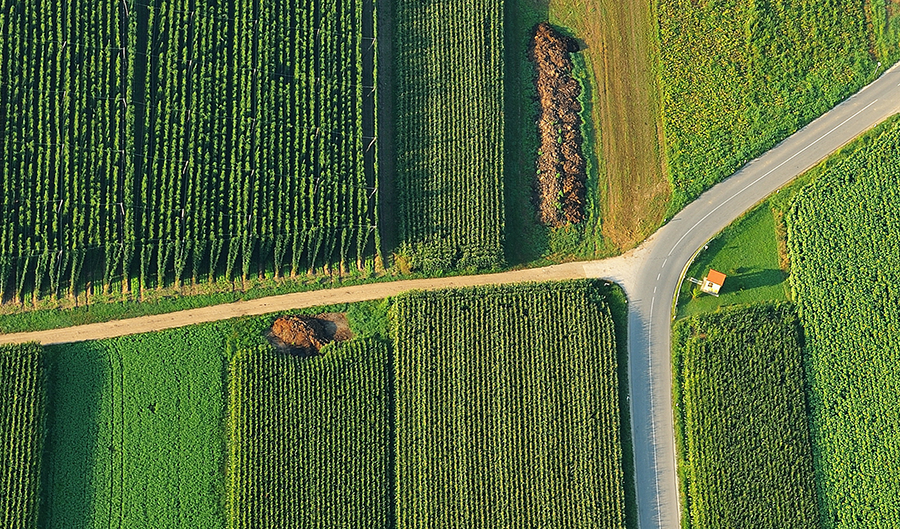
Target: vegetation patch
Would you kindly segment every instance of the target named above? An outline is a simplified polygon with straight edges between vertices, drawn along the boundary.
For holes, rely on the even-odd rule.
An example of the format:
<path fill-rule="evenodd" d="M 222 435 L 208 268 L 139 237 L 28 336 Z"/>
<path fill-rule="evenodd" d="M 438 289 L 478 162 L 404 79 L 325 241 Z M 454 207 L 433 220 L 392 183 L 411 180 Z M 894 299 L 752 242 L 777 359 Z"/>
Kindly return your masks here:
<path fill-rule="evenodd" d="M 807 337 L 806 358 L 813 442 L 815 449 L 817 478 L 824 520 L 828 528 L 887 528 L 900 526 L 900 476 L 897 465 L 884 463 L 900 460 L 900 379 L 897 368 L 897 353 L 900 349 L 900 192 L 900 177 L 896 162 L 900 152 L 900 121 L 895 120 L 851 153 L 828 166 L 817 179 L 799 193 L 787 220 L 792 271 L 791 282 Z"/>
<path fill-rule="evenodd" d="M 871 51 L 865 3 L 857 0 L 731 3 L 726 7 L 720 2 L 698 2 L 691 0 L 660 0 L 658 10 L 665 133 L 669 175 L 674 192 L 670 213 L 679 210 L 702 192 L 836 104 L 875 76 L 878 70 L 877 57 Z"/>
<path fill-rule="evenodd" d="M 490 268 L 499 266 L 503 260 L 504 216 L 503 193 L 504 131 L 504 4 L 493 0 L 470 0 L 427 2 L 412 0 L 393 0 L 394 37 L 393 42 L 396 181 L 400 246 L 399 253 L 406 257 L 411 268 L 433 273 L 458 268 Z"/>
<path fill-rule="evenodd" d="M 226 342 L 233 327 L 225 322 L 108 340 L 46 347 L 49 370 L 48 433 L 44 452 L 41 509 L 41 524 L 50 527 L 169 527 L 224 528 L 224 406 L 226 391 Z"/>
<path fill-rule="evenodd" d="M 42 455 L 45 433 L 47 395 L 46 380 L 46 368 L 43 351 L 39 344 L 0 346 L 0 526 L 11 529 L 24 529 L 38 526 L 39 489 L 42 466 Z"/>
<path fill-rule="evenodd" d="M 588 281 L 558 284 L 539 284 L 406 294 L 397 298 L 393 314 L 395 324 L 396 448 L 396 515 L 398 527 L 624 527 L 625 515 L 615 333 L 603 286 Z"/>
<path fill-rule="evenodd" d="M 392 459 L 390 437 L 392 418 L 390 378 L 390 345 L 373 338 L 332 345 L 327 355 L 306 358 L 278 353 L 267 346 L 239 351 L 230 364 L 228 420 L 228 524 L 232 529 L 267 527 L 392 527 Z"/>
<path fill-rule="evenodd" d="M 541 111 L 536 122 L 540 139 L 535 186 L 539 221 L 548 226 L 556 227 L 569 223 L 577 223 L 584 220 L 584 208 L 586 168 L 582 150 L 582 138 L 580 132 L 580 116 L 581 106 L 578 100 L 581 90 L 579 83 L 573 78 L 573 64 L 569 55 L 579 50 L 579 45 L 574 39 L 560 34 L 548 23 L 544 22 L 536 26 L 529 51 L 529 55 L 535 66 L 535 84 Z"/>
<path fill-rule="evenodd" d="M 675 326 L 673 338 L 675 412 L 683 528 L 783 527 L 820 528 L 804 383 L 805 379 L 801 352 L 802 334 L 794 308 L 787 304 L 760 304 L 684 319 Z"/>
<path fill-rule="evenodd" d="M 245 279 L 271 271 L 275 275 L 313 272 L 319 267 L 361 268 L 373 258 L 376 183 L 364 164 L 362 44 L 363 0 L 339 0 L 326 5 L 316 0 L 239 1 L 198 5 L 195 1 L 139 2 L 129 6 L 74 0 L 66 5 L 35 1 L 4 12 L 0 25 L 0 71 L 5 72 L 0 92 L 0 127 L 5 131 L 0 153 L 2 197 L 0 201 L 0 296 L 5 300 L 141 290 L 207 281 Z"/>

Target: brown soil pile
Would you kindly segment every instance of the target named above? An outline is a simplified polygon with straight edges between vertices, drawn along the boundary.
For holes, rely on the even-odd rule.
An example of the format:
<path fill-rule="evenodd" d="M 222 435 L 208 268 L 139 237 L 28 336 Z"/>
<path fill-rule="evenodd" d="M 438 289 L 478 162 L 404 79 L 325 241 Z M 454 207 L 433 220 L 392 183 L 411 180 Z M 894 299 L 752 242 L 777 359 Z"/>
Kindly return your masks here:
<path fill-rule="evenodd" d="M 341 313 L 327 313 L 314 316 L 282 316 L 275 320 L 268 336 L 271 343 L 281 350 L 295 354 L 310 355 L 318 354 L 323 347 L 332 341 L 342 341 L 349 340 L 353 336 L 345 315 Z"/>
<path fill-rule="evenodd" d="M 580 129 L 580 116 L 581 106 L 577 99 L 581 91 L 580 85 L 571 77 L 573 66 L 569 53 L 578 50 L 578 44 L 571 38 L 561 35 L 547 22 L 537 25 L 529 51 L 529 57 L 535 65 L 536 73 L 535 80 L 540 108 L 537 124 L 541 144 L 536 166 L 536 188 L 538 208 L 538 220 L 543 224 L 556 227 L 567 223 L 576 223 L 584 220 L 584 206 L 586 177 Z"/>

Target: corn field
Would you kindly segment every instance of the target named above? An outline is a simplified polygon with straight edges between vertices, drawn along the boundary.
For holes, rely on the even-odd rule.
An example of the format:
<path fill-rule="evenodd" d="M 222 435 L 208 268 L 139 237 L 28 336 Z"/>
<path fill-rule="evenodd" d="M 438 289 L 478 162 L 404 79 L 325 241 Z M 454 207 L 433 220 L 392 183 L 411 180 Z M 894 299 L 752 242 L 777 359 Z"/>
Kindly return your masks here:
<path fill-rule="evenodd" d="M 394 0 L 395 38 L 395 75 L 396 185 L 398 197 L 398 228 L 401 245 L 399 252 L 409 257 L 411 266 L 427 271 L 437 271 L 455 268 L 488 268 L 497 266 L 503 261 L 504 205 L 503 193 L 504 113 L 504 67 L 503 54 L 504 2 L 495 0 L 430 1 Z"/>
<path fill-rule="evenodd" d="M 323 357 L 303 358 L 276 353 L 268 347 L 239 352 L 231 362 L 228 425 L 228 505 L 229 527 L 236 529 L 266 527 L 293 528 L 376 528 L 387 527 L 392 497 L 388 478 L 390 461 L 390 393 L 387 385 L 390 357 L 388 344 L 374 340 L 361 340 L 343 344 L 329 345 Z"/>
<path fill-rule="evenodd" d="M 42 348 L 35 343 L 16 346 L 0 346 L 0 526 L 9 529 L 24 529 L 37 526 L 39 486 L 41 475 L 41 461 L 46 415 L 46 376 Z"/>
<path fill-rule="evenodd" d="M 396 404 L 396 527 L 410 528 L 461 527 L 624 527 L 624 492 L 615 337 L 612 318 L 599 287 L 585 281 L 558 285 L 539 284 L 402 295 L 396 301 L 393 316 L 396 325 L 395 366 Z"/>
<path fill-rule="evenodd" d="M 366 151 L 377 148 L 363 137 L 363 99 L 375 94 L 363 86 L 363 54 L 373 46 L 374 35 L 362 35 L 363 16 L 373 17 L 373 7 L 364 12 L 362 0 L 285 0 L 221 2 L 212 0 L 63 1 L 0 2 L 0 175 L 0 291 L 7 297 L 75 294 L 88 288 L 177 286 L 185 282 L 242 278 L 262 273 L 297 274 L 320 266 L 361 267 L 374 256 L 377 181 L 364 161 Z"/>

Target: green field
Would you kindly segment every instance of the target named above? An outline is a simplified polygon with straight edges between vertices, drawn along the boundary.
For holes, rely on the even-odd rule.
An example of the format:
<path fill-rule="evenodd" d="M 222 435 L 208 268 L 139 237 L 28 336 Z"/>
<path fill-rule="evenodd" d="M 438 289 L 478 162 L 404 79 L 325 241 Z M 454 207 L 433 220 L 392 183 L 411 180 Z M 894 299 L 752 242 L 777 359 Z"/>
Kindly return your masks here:
<path fill-rule="evenodd" d="M 42 349 L 37 343 L 12 346 L 0 346 L 0 526 L 9 529 L 24 529 L 37 526 L 39 501 L 39 486 L 43 463 L 41 457 L 44 441 L 47 397 L 46 386 L 46 367 Z"/>
<path fill-rule="evenodd" d="M 359 1 L 280 0 L 198 4 L 190 0 L 124 3 L 40 0 L 23 4 L 5 0 L 0 7 L 0 127 L 4 132 L 0 150 L 0 220 L 0 294 L 21 300 L 32 297 L 161 287 L 199 281 L 306 272 L 328 263 L 356 268 L 374 255 L 374 169 L 366 170 L 364 160 L 362 19 L 373 14 Z"/>
<path fill-rule="evenodd" d="M 881 58 L 869 53 L 875 36 L 869 29 L 865 2 L 857 0 L 770 2 L 660 0 L 658 5 L 663 101 L 663 118 L 668 169 L 673 191 L 670 213 L 678 210 L 699 194 L 828 109 L 875 76 L 880 59 L 882 72 L 896 53 Z M 872 2 L 869 7 L 878 19 L 887 19 L 884 2 Z"/>
<path fill-rule="evenodd" d="M 224 402 L 226 387 L 226 341 L 232 328 L 227 322 L 101 341 L 46 347 L 50 367 L 48 433 L 43 463 L 46 470 L 42 485 L 41 525 L 52 527 L 171 527 L 224 528 Z"/>
<path fill-rule="evenodd" d="M 394 117 L 395 123 L 397 212 L 390 212 L 396 216 L 400 241 L 398 252 L 413 268 L 433 273 L 455 268 L 489 268 L 499 266 L 503 260 L 504 218 L 503 191 L 504 159 L 504 88 L 503 69 L 504 2 L 492 0 L 421 1 L 413 0 L 393 0 L 394 26 Z"/>
<path fill-rule="evenodd" d="M 896 163 L 900 152 L 900 121 L 895 120 L 878 135 L 832 165 L 799 193 L 788 219 L 792 271 L 791 282 L 806 334 L 806 364 L 817 479 L 824 525 L 829 528 L 892 528 L 900 525 L 900 433 L 900 379 L 897 368 L 897 353 L 900 349 L 900 213 L 900 172 Z"/>
<path fill-rule="evenodd" d="M 624 527 L 625 515 L 616 352 L 613 322 L 602 287 L 595 283 L 577 282 L 553 285 L 541 284 L 408 294 L 397 298 L 393 314 L 395 324 L 396 448 L 396 514 L 398 527 Z"/>
<path fill-rule="evenodd" d="M 393 412 L 389 383 L 392 357 L 387 343 L 369 339 L 327 346 L 322 357 L 303 358 L 277 353 L 267 346 L 239 352 L 231 361 L 228 430 L 228 512 L 230 528 L 289 527 L 318 527 L 387 528 L 393 509 L 391 431 Z"/>
<path fill-rule="evenodd" d="M 794 308 L 786 304 L 758 304 L 685 319 L 675 326 L 673 338 L 675 412 L 683 528 L 703 529 L 745 527 L 796 528 L 820 528 L 804 387 L 805 380 L 801 353 L 802 333 Z"/>
<path fill-rule="evenodd" d="M 789 299 L 788 272 L 782 269 L 772 208 L 767 201 L 730 225 L 707 244 L 689 267 L 685 276 L 702 280 L 711 268 L 726 274 L 727 278 L 718 298 L 701 292 L 698 286 L 685 280 L 682 284 L 678 300 L 678 316 L 683 317 L 712 311 L 719 307 L 763 301 L 785 301 Z"/>

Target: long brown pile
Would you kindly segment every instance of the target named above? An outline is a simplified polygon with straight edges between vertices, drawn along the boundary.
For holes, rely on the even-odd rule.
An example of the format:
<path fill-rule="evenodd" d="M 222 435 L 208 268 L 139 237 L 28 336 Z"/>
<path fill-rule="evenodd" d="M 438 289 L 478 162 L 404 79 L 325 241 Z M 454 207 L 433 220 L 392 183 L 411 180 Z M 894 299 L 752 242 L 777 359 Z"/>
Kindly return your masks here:
<path fill-rule="evenodd" d="M 579 114 L 581 106 L 577 99 L 581 89 L 578 83 L 571 77 L 573 67 L 569 52 L 578 49 L 573 40 L 559 34 L 547 22 L 537 25 L 529 52 L 530 59 L 534 62 L 536 71 L 535 81 L 540 105 L 540 112 L 537 122 L 541 145 L 537 161 L 536 186 L 538 206 L 538 220 L 545 225 L 558 226 L 568 223 L 576 223 L 584 220 L 585 174 L 585 163 L 581 148 L 582 140 Z"/>

